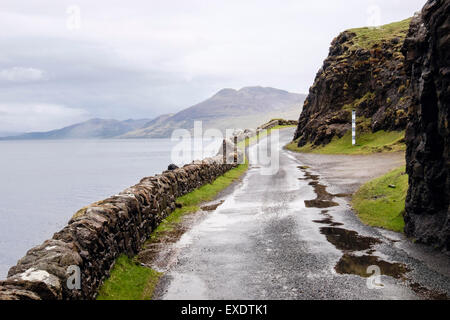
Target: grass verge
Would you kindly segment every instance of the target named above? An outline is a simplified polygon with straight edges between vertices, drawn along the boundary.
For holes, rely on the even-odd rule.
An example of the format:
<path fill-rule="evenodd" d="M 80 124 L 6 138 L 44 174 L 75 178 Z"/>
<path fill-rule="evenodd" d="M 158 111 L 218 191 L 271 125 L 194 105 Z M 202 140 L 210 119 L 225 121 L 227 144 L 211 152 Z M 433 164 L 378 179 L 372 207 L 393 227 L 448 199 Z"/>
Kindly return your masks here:
<path fill-rule="evenodd" d="M 149 268 L 144 267 L 138 264 L 134 259 L 130 258 L 125 255 L 121 255 L 116 261 L 110 277 L 103 285 L 100 289 L 97 300 L 150 300 L 157 283 L 161 274 Z"/>
<path fill-rule="evenodd" d="M 162 274 L 150 268 L 142 266 L 134 259 L 123 255 L 118 258 L 109 278 L 104 283 L 99 291 L 98 300 L 151 300 L 154 290 Z M 183 216 L 197 211 L 201 203 L 212 200 L 224 189 L 244 174 L 248 167 L 248 163 L 241 164 L 225 173 L 210 184 L 205 185 L 177 199 L 177 203 L 181 204 L 181 208 L 177 208 L 165 219 L 160 224 L 153 232 L 148 241 L 151 242 L 156 241 L 165 234 L 174 230 L 181 221 Z"/>
<path fill-rule="evenodd" d="M 294 141 L 285 146 L 285 148 L 291 151 L 305 153 L 330 154 L 367 154 L 385 152 L 405 151 L 406 147 L 404 143 L 404 131 L 391 131 L 387 132 L 382 130 L 374 133 L 368 132 L 357 135 L 357 145 L 353 146 L 352 143 L 351 131 L 347 132 L 342 138 L 335 137 L 330 143 L 324 146 L 315 146 L 311 144 L 308 144 L 302 147 L 297 146 L 298 141 Z"/>
<path fill-rule="evenodd" d="M 201 203 L 213 200 L 218 194 L 221 191 L 228 187 L 233 182 L 242 176 L 248 168 L 248 163 L 241 164 L 225 173 L 225 174 L 217 178 L 213 183 L 205 185 L 177 199 L 177 203 L 181 205 L 181 208 L 176 209 L 165 219 L 164 219 L 151 235 L 149 241 L 155 241 L 165 233 L 174 230 L 181 221 L 181 220 L 184 215 L 198 211 Z"/>
<path fill-rule="evenodd" d="M 371 226 L 379 227 L 399 232 L 403 232 L 404 226 L 404 221 L 403 216 L 405 208 L 405 202 L 408 186 L 408 178 L 404 166 L 390 172 L 385 175 L 368 182 L 361 187 L 354 195 L 352 201 L 352 205 L 362 222 Z"/>
<path fill-rule="evenodd" d="M 241 141 L 237 144 L 239 149 L 240 148 L 243 149 L 248 145 L 248 146 L 252 144 L 258 140 L 256 139 L 260 139 L 266 136 L 273 130 L 279 130 L 292 127 L 296 127 L 296 125 L 278 125 L 266 130 L 264 130 L 259 133 L 259 134 Z"/>

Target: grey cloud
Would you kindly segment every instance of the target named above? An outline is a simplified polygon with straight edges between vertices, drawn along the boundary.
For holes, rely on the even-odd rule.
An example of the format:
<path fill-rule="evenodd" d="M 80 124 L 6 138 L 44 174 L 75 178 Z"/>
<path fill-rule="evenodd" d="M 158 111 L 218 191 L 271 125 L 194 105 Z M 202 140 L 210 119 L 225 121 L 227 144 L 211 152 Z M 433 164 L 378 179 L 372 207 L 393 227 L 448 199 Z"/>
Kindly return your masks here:
<path fill-rule="evenodd" d="M 45 74 L 43 70 L 33 68 L 25 67 L 13 67 L 1 70 L 0 71 L 0 81 L 11 82 L 31 82 L 43 80 L 45 79 Z"/>
<path fill-rule="evenodd" d="M 84 1 L 47 1 L 3 0 L 0 15 L 0 104 L 4 106 L 12 105 L 54 105 L 76 110 L 84 110 L 86 115 L 108 118 L 151 118 L 167 112 L 174 112 L 199 102 L 225 87 L 237 88 L 254 85 L 270 86 L 295 92 L 307 92 L 328 50 L 331 40 L 342 30 L 367 24 L 367 7 L 379 4 L 383 24 L 410 16 L 424 4 L 425 0 L 351 0 L 345 1 L 325 0 L 309 1 L 287 0 L 281 2 L 273 0 L 225 1 L 174 0 L 169 2 L 157 1 L 134 1 L 130 3 L 112 0 Z M 74 3 L 81 8 L 82 29 L 72 32 L 65 27 L 67 15 L 66 8 Z M 23 130 L 19 116 L 8 119 L 8 130 Z M 62 120 L 49 113 L 58 123 Z M 6 126 L 4 114 L 2 123 Z"/>

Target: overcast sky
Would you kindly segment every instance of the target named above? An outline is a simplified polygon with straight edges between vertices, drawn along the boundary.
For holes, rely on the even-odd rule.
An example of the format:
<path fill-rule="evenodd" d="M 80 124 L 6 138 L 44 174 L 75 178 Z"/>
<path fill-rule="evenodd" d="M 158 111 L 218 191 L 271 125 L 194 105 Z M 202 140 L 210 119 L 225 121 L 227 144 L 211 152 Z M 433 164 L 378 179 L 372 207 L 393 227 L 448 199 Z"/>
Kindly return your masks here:
<path fill-rule="evenodd" d="M 151 118 L 164 113 L 175 112 L 206 99 L 217 91 L 226 87 L 238 89 L 244 86 L 258 85 L 275 87 L 293 92 L 306 93 L 327 54 L 331 40 L 345 29 L 369 25 L 389 23 L 410 17 L 423 6 L 425 0 L 241 0 L 199 0 L 117 1 L 113 0 L 65 1 L 2 0 L 0 6 L 0 131 L 29 131 L 53 129 L 94 117 L 123 119 L 134 118 Z"/>

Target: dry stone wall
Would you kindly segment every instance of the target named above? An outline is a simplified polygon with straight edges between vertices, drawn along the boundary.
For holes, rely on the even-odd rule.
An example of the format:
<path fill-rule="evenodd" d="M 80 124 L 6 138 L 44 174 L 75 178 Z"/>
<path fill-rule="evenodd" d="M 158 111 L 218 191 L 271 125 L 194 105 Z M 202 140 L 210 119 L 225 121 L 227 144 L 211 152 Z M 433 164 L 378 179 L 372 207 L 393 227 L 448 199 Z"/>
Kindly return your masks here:
<path fill-rule="evenodd" d="M 98 288 L 107 277 L 117 257 L 124 253 L 132 257 L 138 252 L 151 233 L 159 224 L 166 217 L 176 208 L 176 199 L 205 184 L 210 183 L 237 165 L 232 162 L 223 164 L 223 156 L 216 157 L 194 162 L 183 167 L 142 179 L 139 183 L 109 198 L 90 205 L 77 212 L 62 230 L 54 234 L 53 238 L 32 249 L 10 269 L 6 280 L 0 282 L 0 300 L 5 299 L 9 300 L 24 299 L 38 300 L 45 299 L 95 299 Z M 80 272 L 80 287 L 78 290 L 76 279 L 69 278 L 77 272 L 78 267 Z"/>

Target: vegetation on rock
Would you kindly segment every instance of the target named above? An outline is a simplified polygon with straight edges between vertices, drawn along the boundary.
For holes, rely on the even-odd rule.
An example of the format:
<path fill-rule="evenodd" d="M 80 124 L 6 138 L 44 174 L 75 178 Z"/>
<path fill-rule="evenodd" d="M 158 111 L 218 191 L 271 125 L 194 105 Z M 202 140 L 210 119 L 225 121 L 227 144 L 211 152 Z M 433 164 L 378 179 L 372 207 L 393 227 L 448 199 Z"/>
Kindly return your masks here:
<path fill-rule="evenodd" d="M 367 27 L 350 29 L 349 31 L 355 33 L 356 35 L 353 40 L 354 43 L 353 48 L 356 49 L 360 48 L 369 49 L 383 41 L 392 40 L 397 38 L 399 39 L 403 39 L 406 37 L 411 21 L 411 17 L 402 21 L 389 24 L 378 27 Z"/>
<path fill-rule="evenodd" d="M 294 138 L 298 147 L 304 150 L 317 150 L 324 146 L 337 141 L 347 141 L 351 126 L 351 118 L 352 110 L 356 111 L 357 119 L 364 125 L 357 128 L 363 139 L 379 131 L 389 132 L 405 130 L 407 121 L 407 110 L 411 103 L 409 85 L 404 68 L 405 59 L 401 51 L 402 46 L 408 30 L 410 18 L 402 21 L 375 28 L 362 28 L 347 30 L 334 39 L 331 45 L 329 55 L 318 72 L 314 83 L 305 102 Z"/>
<path fill-rule="evenodd" d="M 352 139 L 350 130 L 342 138 L 335 137 L 328 145 L 315 146 L 314 144 L 310 143 L 300 147 L 298 145 L 298 141 L 294 141 L 287 145 L 286 149 L 296 152 L 327 154 L 366 154 L 382 152 L 391 152 L 404 151 L 406 147 L 404 143 L 404 131 L 392 131 L 386 132 L 381 130 L 374 133 L 366 132 L 357 136 L 357 145 L 352 146 Z"/>

